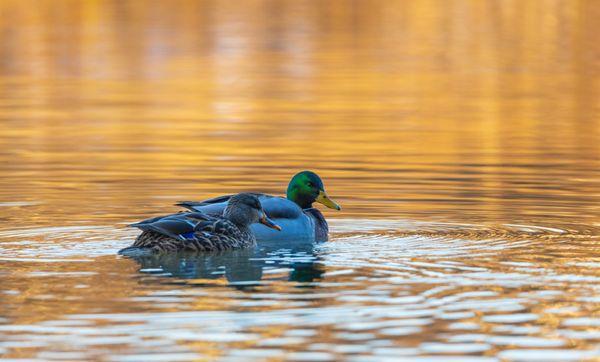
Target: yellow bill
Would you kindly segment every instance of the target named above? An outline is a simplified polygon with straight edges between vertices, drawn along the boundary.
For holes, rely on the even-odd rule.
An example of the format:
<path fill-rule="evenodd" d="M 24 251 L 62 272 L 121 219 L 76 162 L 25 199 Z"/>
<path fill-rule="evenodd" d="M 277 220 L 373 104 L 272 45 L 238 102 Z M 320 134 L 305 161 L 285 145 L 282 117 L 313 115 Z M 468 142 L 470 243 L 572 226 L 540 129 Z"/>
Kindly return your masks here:
<path fill-rule="evenodd" d="M 321 190 L 316 200 L 316 202 L 320 203 L 327 207 L 332 209 L 341 210 L 341 206 L 329 198 L 325 192 L 326 191 Z"/>

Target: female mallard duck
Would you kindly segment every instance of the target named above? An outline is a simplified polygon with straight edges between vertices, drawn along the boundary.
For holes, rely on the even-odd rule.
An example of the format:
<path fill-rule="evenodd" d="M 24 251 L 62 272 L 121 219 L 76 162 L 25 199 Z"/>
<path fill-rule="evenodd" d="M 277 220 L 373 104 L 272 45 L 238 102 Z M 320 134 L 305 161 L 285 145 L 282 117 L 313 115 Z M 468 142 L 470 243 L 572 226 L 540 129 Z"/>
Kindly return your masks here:
<path fill-rule="evenodd" d="M 233 196 L 229 199 L 221 216 L 211 216 L 201 212 L 187 212 L 152 218 L 131 225 L 144 231 L 137 238 L 132 246 L 119 251 L 120 254 L 130 255 L 142 252 L 212 251 L 249 247 L 256 244 L 255 236 L 250 228 L 251 224 L 259 222 L 273 229 L 282 230 L 279 226 L 274 223 L 266 216 L 258 197 L 252 194 L 242 193 Z"/>
<path fill-rule="evenodd" d="M 312 206 L 315 201 L 333 209 L 341 210 L 341 207 L 327 196 L 322 181 L 318 175 L 310 171 L 304 171 L 295 175 L 289 183 L 287 190 L 287 199 L 280 197 L 264 194 L 255 194 L 259 199 L 268 217 L 281 226 L 283 231 L 279 233 L 273 231 L 261 225 L 253 225 L 252 229 L 258 241 L 277 240 L 299 240 L 326 241 L 328 237 L 328 224 L 320 211 Z M 199 202 L 186 201 L 176 204 L 192 211 L 198 211 L 212 215 L 219 215 L 232 195 L 227 195 Z"/>

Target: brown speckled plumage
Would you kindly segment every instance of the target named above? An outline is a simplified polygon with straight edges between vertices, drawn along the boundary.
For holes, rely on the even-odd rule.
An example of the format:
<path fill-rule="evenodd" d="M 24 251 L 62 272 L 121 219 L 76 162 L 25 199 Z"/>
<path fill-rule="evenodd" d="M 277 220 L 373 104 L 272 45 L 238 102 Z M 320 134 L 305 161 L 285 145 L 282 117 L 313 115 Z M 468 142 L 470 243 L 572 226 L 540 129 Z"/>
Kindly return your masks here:
<path fill-rule="evenodd" d="M 235 225 L 229 221 L 224 219 L 217 219 L 219 220 L 202 222 L 194 233 L 194 237 L 189 239 L 176 239 L 159 233 L 154 231 L 145 231 L 140 234 L 134 242 L 133 247 L 149 249 L 155 252 L 199 251 L 221 251 L 231 249 L 250 247 L 256 244 L 254 236 L 249 230 L 242 231 Z"/>
<path fill-rule="evenodd" d="M 126 255 L 135 254 L 139 252 L 150 252 L 154 253 L 188 251 L 198 252 L 217 251 L 250 247 L 256 245 L 256 239 L 250 228 L 251 223 L 259 222 L 280 230 L 280 227 L 274 224 L 266 217 L 259 200 L 254 194 L 243 193 L 233 196 L 221 216 L 212 216 L 202 212 L 187 212 L 174 214 L 148 219 L 131 225 L 143 231 L 136 239 L 132 246 L 121 250 L 119 254 Z"/>

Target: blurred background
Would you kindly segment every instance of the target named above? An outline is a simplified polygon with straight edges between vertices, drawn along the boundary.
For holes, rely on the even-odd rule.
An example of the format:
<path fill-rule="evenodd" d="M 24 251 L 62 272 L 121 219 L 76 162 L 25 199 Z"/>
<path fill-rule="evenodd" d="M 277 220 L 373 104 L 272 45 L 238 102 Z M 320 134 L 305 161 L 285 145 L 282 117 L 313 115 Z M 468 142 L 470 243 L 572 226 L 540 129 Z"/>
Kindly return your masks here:
<path fill-rule="evenodd" d="M 0 0 L 0 357 L 69 360 L 194 360 L 223 355 L 278 359 L 303 350 L 314 355 L 294 355 L 296 360 L 353 358 L 446 355 L 483 361 L 557 358 L 562 361 L 598 357 L 600 268 L 600 81 L 599 0 L 411 1 L 363 0 L 168 1 Z M 136 234 L 124 224 L 177 209 L 171 205 L 178 200 L 198 200 L 244 190 L 283 194 L 291 175 L 308 168 L 322 176 L 329 195 L 343 206 L 342 212 L 323 210 L 332 227 L 332 243 L 297 254 L 310 262 L 309 272 L 303 274 L 281 261 L 295 255 L 288 250 L 259 256 L 269 262 L 257 266 L 248 254 L 224 260 L 157 262 L 149 266 L 114 257 L 117 250 L 130 244 Z M 212 281 L 183 267 L 207 262 L 211 277 L 241 266 L 236 277 Z M 230 288 L 240 275 L 255 281 L 257 289 Z"/>
<path fill-rule="evenodd" d="M 117 1 L 1 1 L 0 86 L 1 197 L 5 202 L 40 202 L 37 214 L 47 215 L 58 207 L 75 209 L 62 224 L 88 220 L 90 213 L 133 212 L 130 208 L 160 207 L 180 198 L 200 199 L 244 189 L 283 193 L 290 176 L 300 169 L 314 169 L 324 178 L 330 194 L 346 205 L 344 216 L 378 217 L 388 216 L 499 221 L 566 216 L 598 220 L 600 138 L 600 46 L 596 34 L 600 7 L 593 1 Z"/>

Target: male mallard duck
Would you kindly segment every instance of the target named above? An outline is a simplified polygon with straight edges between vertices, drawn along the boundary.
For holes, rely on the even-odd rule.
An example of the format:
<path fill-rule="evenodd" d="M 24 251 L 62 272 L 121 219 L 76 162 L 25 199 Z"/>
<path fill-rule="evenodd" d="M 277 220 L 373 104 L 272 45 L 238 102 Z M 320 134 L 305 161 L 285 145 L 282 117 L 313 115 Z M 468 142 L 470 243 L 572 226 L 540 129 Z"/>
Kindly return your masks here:
<path fill-rule="evenodd" d="M 297 239 L 319 241 L 326 241 L 328 237 L 328 224 L 320 211 L 312 206 L 315 201 L 333 209 L 341 210 L 341 207 L 327 196 L 321 179 L 316 173 L 309 171 L 302 171 L 294 176 L 290 181 L 287 190 L 287 199 L 280 197 L 264 194 L 255 194 L 259 199 L 268 217 L 281 226 L 283 231 L 278 233 L 260 225 L 253 225 L 252 229 L 258 241 L 277 240 L 292 240 Z M 192 211 L 198 211 L 212 215 L 220 214 L 224 208 L 231 195 L 227 195 L 199 202 L 186 201 L 176 204 Z"/>
<path fill-rule="evenodd" d="M 137 238 L 132 246 L 119 251 L 120 254 L 130 255 L 145 251 L 158 252 L 199 251 L 217 251 L 248 247 L 256 245 L 256 239 L 250 228 L 251 224 L 259 222 L 273 229 L 280 230 L 282 229 L 269 219 L 264 212 L 258 197 L 252 194 L 242 193 L 230 197 L 221 216 L 211 216 L 201 212 L 187 212 L 152 218 L 130 225 L 144 231 Z"/>

